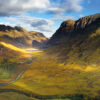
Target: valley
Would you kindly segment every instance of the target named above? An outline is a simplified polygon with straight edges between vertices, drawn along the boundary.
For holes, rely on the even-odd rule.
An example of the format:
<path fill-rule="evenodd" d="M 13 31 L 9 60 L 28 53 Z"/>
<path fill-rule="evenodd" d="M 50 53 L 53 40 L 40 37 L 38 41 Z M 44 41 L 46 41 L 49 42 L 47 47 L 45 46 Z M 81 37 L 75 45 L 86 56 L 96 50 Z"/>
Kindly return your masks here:
<path fill-rule="evenodd" d="M 30 36 L 26 34 L 26 30 L 24 36 L 25 34 L 24 40 L 26 41 L 21 40 L 21 41 L 15 39 L 16 36 L 18 39 L 22 34 L 21 38 L 23 37 L 22 33 L 18 34 L 15 31 L 15 38 L 14 36 L 13 38 L 12 28 L 10 29 L 11 33 L 9 36 L 8 31 L 3 33 L 1 29 L 2 37 L 3 37 L 0 41 L 0 95 L 0 99 L 9 100 L 52 100 L 100 100 L 100 44 L 100 14 L 96 14 L 94 15 L 88 16 L 81 18 L 77 21 L 71 20 L 64 21 L 59 28 L 50 39 L 48 39 L 36 32 L 35 35 L 35 39 L 34 40 L 33 31 Z M 12 39 L 6 38 L 9 37 L 14 39 Z M 43 37 L 41 39 L 43 40 L 40 40 L 40 37 Z M 37 35 L 38 36 L 39 34 L 39 37 L 36 38 Z M 8 35 L 8 36 L 4 37 L 6 36 L 4 34 Z"/>

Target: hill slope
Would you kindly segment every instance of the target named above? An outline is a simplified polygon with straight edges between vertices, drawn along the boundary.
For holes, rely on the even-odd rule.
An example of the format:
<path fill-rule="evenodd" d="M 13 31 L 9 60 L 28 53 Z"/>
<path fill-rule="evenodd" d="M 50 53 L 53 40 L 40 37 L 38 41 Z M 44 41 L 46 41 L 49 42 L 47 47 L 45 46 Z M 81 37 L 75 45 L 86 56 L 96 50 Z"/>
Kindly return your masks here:
<path fill-rule="evenodd" d="M 33 45 L 34 41 L 34 40 L 38 42 L 39 43 L 41 43 L 47 40 L 47 39 L 42 33 L 33 31 L 28 31 L 23 28 L 18 26 L 14 27 L 2 25 L 0 25 L 0 41 L 7 42 L 5 43 L 10 43 L 17 46 L 22 46 L 20 47 L 25 46 L 35 46 L 37 45 Z"/>

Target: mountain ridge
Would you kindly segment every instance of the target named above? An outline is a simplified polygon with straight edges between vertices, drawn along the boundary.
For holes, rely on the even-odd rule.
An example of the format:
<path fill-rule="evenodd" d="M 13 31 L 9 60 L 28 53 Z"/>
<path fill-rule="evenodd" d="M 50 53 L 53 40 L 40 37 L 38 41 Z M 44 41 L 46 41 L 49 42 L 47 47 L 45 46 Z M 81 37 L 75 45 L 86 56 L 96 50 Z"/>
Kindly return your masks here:
<path fill-rule="evenodd" d="M 32 31 L 28 31 L 25 29 L 19 26 L 17 26 L 13 27 L 1 24 L 0 27 L 0 41 L 2 41 L 10 43 L 14 45 L 22 47 L 20 46 L 29 46 L 33 47 L 31 46 L 36 47 L 36 45 L 33 45 L 35 39 L 36 42 L 37 41 L 38 44 L 44 43 L 43 42 L 48 40 L 43 34 L 43 33 Z"/>
<path fill-rule="evenodd" d="M 61 26 L 59 28 L 54 34 L 48 42 L 48 44 L 54 45 L 59 44 L 62 38 L 70 38 L 75 37 L 80 34 L 82 35 L 83 32 L 83 34 L 88 33 L 84 31 L 95 31 L 100 25 L 100 13 L 97 14 L 88 16 L 80 18 L 80 19 L 76 21 L 72 20 L 69 20 L 62 22 Z M 87 32 L 90 33 L 92 32 Z"/>

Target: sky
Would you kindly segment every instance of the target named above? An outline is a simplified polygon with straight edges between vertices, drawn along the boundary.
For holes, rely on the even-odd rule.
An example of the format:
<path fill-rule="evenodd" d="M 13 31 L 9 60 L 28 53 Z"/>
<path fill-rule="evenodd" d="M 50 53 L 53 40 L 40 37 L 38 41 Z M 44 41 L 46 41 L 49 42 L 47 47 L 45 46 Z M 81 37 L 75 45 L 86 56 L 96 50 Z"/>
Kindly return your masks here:
<path fill-rule="evenodd" d="M 0 24 L 2 24 L 9 25 L 14 27 L 15 26 L 20 26 L 28 30 L 29 31 L 36 31 L 44 33 L 45 36 L 50 37 L 51 37 L 60 26 L 61 23 L 66 20 L 70 19 L 77 20 L 82 17 L 98 13 L 100 12 L 100 0 L 0 0 Z"/>

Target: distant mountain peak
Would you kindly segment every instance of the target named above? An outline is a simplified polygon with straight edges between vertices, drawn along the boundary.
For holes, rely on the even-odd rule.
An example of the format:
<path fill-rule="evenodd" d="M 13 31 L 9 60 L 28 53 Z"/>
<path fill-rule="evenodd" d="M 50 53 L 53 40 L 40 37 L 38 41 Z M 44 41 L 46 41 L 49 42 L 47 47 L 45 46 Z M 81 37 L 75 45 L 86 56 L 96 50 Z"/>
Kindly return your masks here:
<path fill-rule="evenodd" d="M 0 41 L 6 42 L 17 46 L 28 46 L 26 47 L 31 46 L 37 47 L 41 46 L 42 47 L 43 42 L 47 41 L 48 40 L 43 34 L 43 33 L 32 31 L 28 31 L 22 27 L 18 26 L 13 27 L 4 25 L 0 25 Z M 33 45 L 34 43 L 35 40 L 39 45 Z"/>
<path fill-rule="evenodd" d="M 75 23 L 75 21 L 70 19 L 71 20 L 64 21 L 61 25 L 62 27 L 66 27 L 68 25 L 74 25 Z"/>

